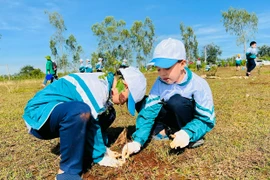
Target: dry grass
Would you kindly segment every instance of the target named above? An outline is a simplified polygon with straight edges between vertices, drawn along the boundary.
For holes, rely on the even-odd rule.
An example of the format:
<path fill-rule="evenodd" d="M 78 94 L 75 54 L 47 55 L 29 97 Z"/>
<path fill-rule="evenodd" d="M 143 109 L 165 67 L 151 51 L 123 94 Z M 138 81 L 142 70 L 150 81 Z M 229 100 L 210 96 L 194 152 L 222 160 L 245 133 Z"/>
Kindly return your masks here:
<path fill-rule="evenodd" d="M 264 67 L 260 69 L 260 75 L 255 71 L 253 76 L 247 79 L 229 77 L 238 77 L 245 75 L 244 71 L 235 72 L 235 68 L 219 68 L 216 75 L 221 78 L 215 79 L 207 79 L 210 85 L 213 93 L 216 113 L 217 117 L 217 124 L 213 131 L 207 134 L 205 144 L 199 148 L 193 149 L 187 149 L 182 153 L 178 155 L 174 154 L 170 154 L 169 141 L 151 141 L 139 154 L 132 156 L 128 162 L 121 168 L 111 168 L 95 165 L 84 175 L 85 179 L 116 179 L 120 180 L 125 179 L 269 179 L 270 173 L 270 67 Z M 58 169 L 59 156 L 52 152 L 58 143 L 58 139 L 47 141 L 38 140 L 28 135 L 23 121 L 21 117 L 23 113 L 23 109 L 28 100 L 38 91 L 42 80 L 10 82 L 0 83 L 0 130 L 1 134 L 0 147 L 0 179 L 53 179 Z M 130 135 L 134 130 L 135 119 L 129 115 L 124 107 L 116 107 L 118 115 L 109 132 L 111 136 L 111 140 L 115 139 L 124 127 L 128 127 Z M 157 75 L 156 73 L 147 73 L 148 85 L 149 90 Z M 114 149 L 120 151 L 122 147 L 117 147 Z"/>

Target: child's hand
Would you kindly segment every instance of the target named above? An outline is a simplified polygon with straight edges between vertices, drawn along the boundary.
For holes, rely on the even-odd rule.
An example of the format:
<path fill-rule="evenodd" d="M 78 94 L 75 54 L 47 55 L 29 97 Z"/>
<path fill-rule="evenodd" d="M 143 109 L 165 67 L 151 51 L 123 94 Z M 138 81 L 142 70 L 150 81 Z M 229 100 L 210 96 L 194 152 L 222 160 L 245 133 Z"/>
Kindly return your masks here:
<path fill-rule="evenodd" d="M 139 152 L 141 147 L 141 144 L 135 141 L 128 143 L 123 147 L 122 152 L 122 156 L 123 160 L 124 160 L 129 157 L 129 155 Z"/>
<path fill-rule="evenodd" d="M 114 167 L 118 167 L 123 165 L 123 162 L 120 160 L 118 160 L 114 158 L 110 157 L 106 154 L 105 155 L 98 163 L 99 165 L 103 166 Z"/>
<path fill-rule="evenodd" d="M 182 148 L 186 147 L 189 143 L 190 136 L 189 138 L 189 135 L 185 132 L 187 131 L 181 130 L 179 131 L 174 134 L 174 138 L 172 142 L 170 143 L 170 147 L 173 148 L 177 149 L 175 148 L 179 147 Z"/>

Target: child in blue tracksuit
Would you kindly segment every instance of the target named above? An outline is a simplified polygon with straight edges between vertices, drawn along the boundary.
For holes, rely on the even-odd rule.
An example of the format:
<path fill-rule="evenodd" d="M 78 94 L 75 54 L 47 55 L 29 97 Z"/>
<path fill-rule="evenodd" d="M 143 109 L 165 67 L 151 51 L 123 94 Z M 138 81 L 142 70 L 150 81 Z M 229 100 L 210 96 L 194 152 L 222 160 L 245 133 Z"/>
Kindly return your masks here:
<path fill-rule="evenodd" d="M 247 50 L 246 54 L 247 62 L 247 69 L 246 76 L 250 76 L 251 75 L 251 71 L 256 67 L 255 58 L 256 60 L 257 51 L 256 47 L 257 45 L 255 41 L 253 41 L 250 43 L 250 47 Z"/>
<path fill-rule="evenodd" d="M 240 54 L 238 54 L 235 60 L 236 64 L 236 69 L 237 71 L 240 70 L 241 62 L 241 58 Z"/>
<path fill-rule="evenodd" d="M 102 64 L 103 59 L 102 58 L 98 58 L 98 62 L 96 63 L 96 67 L 95 67 L 97 72 L 102 72 L 103 66 L 103 62 Z"/>
<path fill-rule="evenodd" d="M 137 68 L 131 67 L 123 69 L 119 69 L 121 81 L 124 83 L 124 88 L 120 93 L 116 86 L 119 75 L 115 76 L 110 72 L 104 79 L 100 77 L 105 73 L 78 73 L 65 76 L 56 81 L 37 93 L 27 104 L 25 108 L 23 118 L 29 130 L 29 133 L 40 139 L 51 139 L 60 137 L 60 151 L 61 155 L 60 168 L 58 172 L 57 179 L 79 179 L 82 172 L 83 160 L 85 156 L 92 157 L 93 162 L 101 165 L 114 167 L 120 165 L 120 161 L 115 159 L 115 153 L 106 147 L 106 142 L 105 131 L 113 121 L 115 117 L 115 112 L 111 104 L 123 104 L 128 101 L 128 110 L 133 116 L 135 111 L 135 103 L 139 102 L 144 97 L 146 88 L 146 80 L 143 74 Z"/>
<path fill-rule="evenodd" d="M 80 64 L 79 71 L 80 73 L 84 73 L 85 71 L 85 67 L 83 61 L 83 59 L 80 59 Z"/>
<path fill-rule="evenodd" d="M 124 59 L 121 64 L 120 67 L 123 68 L 127 68 L 128 66 L 127 60 L 125 59 Z"/>
<path fill-rule="evenodd" d="M 88 58 L 86 61 L 85 70 L 86 73 L 92 73 L 93 71 L 92 67 L 91 62 Z"/>
<path fill-rule="evenodd" d="M 122 152 L 122 156 L 125 157 L 138 152 L 148 139 L 152 130 L 162 137 L 166 137 L 166 133 L 163 129 L 169 129 L 173 132 L 172 134 L 173 140 L 170 144 L 171 148 L 183 148 L 198 143 L 202 144 L 202 137 L 215 126 L 215 116 L 213 100 L 211 91 L 207 82 L 203 79 L 189 70 L 186 66 L 186 55 L 184 46 L 181 41 L 169 38 L 164 40 L 157 45 L 154 52 L 154 56 L 151 62 L 157 67 L 159 76 L 153 86 L 145 103 L 139 113 L 136 122 L 136 131 L 132 134 L 133 141 L 124 146 Z"/>

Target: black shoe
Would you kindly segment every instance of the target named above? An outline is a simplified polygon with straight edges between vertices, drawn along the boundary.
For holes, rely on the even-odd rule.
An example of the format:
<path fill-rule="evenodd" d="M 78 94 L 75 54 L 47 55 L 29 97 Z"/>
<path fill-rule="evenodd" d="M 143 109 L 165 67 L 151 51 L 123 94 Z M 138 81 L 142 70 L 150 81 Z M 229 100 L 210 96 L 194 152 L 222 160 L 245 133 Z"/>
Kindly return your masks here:
<path fill-rule="evenodd" d="M 204 139 L 203 138 L 195 142 L 189 143 L 188 148 L 196 148 L 202 146 L 204 143 Z"/>

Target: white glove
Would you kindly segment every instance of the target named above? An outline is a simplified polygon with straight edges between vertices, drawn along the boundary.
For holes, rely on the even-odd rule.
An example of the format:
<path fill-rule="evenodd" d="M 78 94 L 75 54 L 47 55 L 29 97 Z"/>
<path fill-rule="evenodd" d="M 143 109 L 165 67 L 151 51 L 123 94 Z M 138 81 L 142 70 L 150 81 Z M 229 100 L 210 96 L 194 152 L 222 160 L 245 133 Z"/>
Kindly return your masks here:
<path fill-rule="evenodd" d="M 187 131 L 181 130 L 179 131 L 174 134 L 175 136 L 175 137 L 171 143 L 170 142 L 170 147 L 173 148 L 177 149 L 175 148 L 179 147 L 182 148 L 186 147 L 189 143 L 190 138 L 188 134 L 185 132 Z"/>
<path fill-rule="evenodd" d="M 107 147 L 106 146 L 106 151 L 105 155 L 106 155 L 112 158 L 117 158 L 121 157 L 121 154 L 117 152 L 111 150 Z"/>
<path fill-rule="evenodd" d="M 139 152 L 141 147 L 141 144 L 135 141 L 128 143 L 123 147 L 122 152 L 122 158 L 124 159 L 129 157 L 129 155 Z"/>
<path fill-rule="evenodd" d="M 117 167 L 121 166 L 123 164 L 122 162 L 117 160 L 117 159 L 110 157 L 106 154 L 105 155 L 102 159 L 102 160 L 97 163 L 102 166 Z"/>

